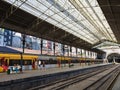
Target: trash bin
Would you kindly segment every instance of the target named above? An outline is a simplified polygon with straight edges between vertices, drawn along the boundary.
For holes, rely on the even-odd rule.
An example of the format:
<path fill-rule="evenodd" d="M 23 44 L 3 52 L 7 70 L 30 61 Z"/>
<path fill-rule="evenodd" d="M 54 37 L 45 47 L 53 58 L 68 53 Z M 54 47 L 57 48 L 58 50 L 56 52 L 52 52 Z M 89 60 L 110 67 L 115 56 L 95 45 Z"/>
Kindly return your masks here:
<path fill-rule="evenodd" d="M 10 69 L 8 69 L 7 72 L 7 74 L 10 74 Z"/>

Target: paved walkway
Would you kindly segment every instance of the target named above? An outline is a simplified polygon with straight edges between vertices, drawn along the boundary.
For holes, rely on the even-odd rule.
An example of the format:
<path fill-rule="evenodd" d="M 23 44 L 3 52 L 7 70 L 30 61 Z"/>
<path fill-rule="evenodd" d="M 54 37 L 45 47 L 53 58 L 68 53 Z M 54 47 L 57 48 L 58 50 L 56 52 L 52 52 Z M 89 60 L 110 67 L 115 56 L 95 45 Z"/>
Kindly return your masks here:
<path fill-rule="evenodd" d="M 15 73 L 8 75 L 6 74 L 8 73 L 0 73 L 0 82 L 8 81 L 12 80 L 21 79 L 29 77 L 39 76 L 42 75 L 51 74 L 59 72 L 63 72 L 67 71 L 80 69 L 85 68 L 93 67 L 102 65 L 106 65 L 104 64 L 93 64 L 95 65 L 85 66 L 77 66 L 79 65 L 75 66 L 71 67 L 72 68 L 67 67 L 57 68 L 52 68 L 44 70 L 35 70 L 23 71 L 23 73 L 19 74 L 21 73 Z"/>

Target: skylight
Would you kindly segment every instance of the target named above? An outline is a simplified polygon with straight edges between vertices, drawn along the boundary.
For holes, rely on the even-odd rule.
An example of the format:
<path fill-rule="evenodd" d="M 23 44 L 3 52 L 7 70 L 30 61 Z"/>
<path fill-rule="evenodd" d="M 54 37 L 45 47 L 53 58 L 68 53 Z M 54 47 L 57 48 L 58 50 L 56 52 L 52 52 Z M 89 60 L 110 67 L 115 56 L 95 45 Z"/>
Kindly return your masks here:
<path fill-rule="evenodd" d="M 116 42 L 116 39 L 105 17 L 101 9 L 98 4 L 97 0 L 4 0 L 7 1 L 9 3 L 14 5 L 20 8 L 25 11 L 30 13 L 37 17 L 50 23 L 80 38 L 92 44 L 94 44 L 104 39 Z"/>

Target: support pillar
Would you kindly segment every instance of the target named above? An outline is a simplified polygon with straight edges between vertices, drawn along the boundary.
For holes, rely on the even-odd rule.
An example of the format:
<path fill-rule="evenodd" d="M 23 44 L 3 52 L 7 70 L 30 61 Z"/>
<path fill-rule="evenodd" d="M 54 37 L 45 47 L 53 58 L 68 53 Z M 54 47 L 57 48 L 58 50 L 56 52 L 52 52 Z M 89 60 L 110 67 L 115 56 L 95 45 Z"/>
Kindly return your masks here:
<path fill-rule="evenodd" d="M 41 39 L 41 46 L 40 44 L 41 48 L 41 55 L 42 55 L 43 43 L 43 39 Z"/>

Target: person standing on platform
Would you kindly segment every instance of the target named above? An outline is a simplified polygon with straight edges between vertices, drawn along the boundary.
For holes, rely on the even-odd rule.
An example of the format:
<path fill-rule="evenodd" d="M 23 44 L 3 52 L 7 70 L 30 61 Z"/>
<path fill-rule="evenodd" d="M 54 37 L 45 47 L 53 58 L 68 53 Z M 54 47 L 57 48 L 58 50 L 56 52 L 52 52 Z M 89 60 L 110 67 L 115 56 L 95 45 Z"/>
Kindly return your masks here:
<path fill-rule="evenodd" d="M 58 62 L 58 68 L 62 67 L 61 66 L 61 62 L 59 60 Z"/>
<path fill-rule="evenodd" d="M 41 63 L 40 59 L 38 63 L 39 65 L 39 69 L 41 69 Z"/>
<path fill-rule="evenodd" d="M 23 72 L 22 71 L 21 69 L 22 69 L 20 65 L 18 63 L 17 65 L 17 70 L 18 68 L 19 72 Z"/>
<path fill-rule="evenodd" d="M 17 74 L 18 72 L 17 64 L 14 64 L 14 69 Z"/>
<path fill-rule="evenodd" d="M 45 61 L 42 62 L 43 68 L 44 71 L 45 69 Z"/>

